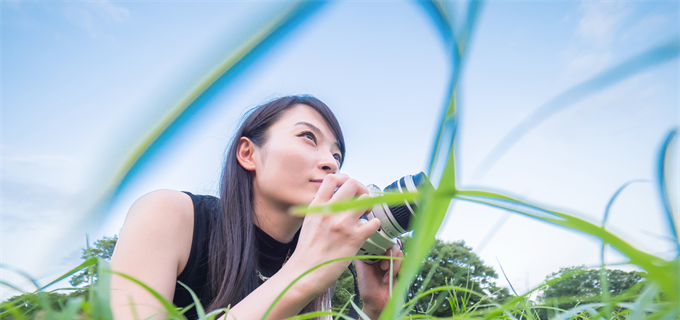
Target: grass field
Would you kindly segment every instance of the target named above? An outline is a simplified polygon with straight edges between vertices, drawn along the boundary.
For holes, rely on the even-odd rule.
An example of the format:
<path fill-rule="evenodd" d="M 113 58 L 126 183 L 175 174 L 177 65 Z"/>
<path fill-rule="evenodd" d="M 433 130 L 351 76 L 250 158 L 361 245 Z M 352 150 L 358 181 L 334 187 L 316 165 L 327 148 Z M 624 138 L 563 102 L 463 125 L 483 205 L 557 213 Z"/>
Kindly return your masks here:
<path fill-rule="evenodd" d="M 408 194 L 386 194 L 382 197 L 338 202 L 326 206 L 294 208 L 300 213 L 313 214 L 326 214 L 352 209 L 367 209 L 380 202 L 396 203 L 417 199 L 422 203 L 413 225 L 415 233 L 405 250 L 408 257 L 402 266 L 400 276 L 403 280 L 394 285 L 393 298 L 381 315 L 381 319 L 430 318 L 428 314 L 414 314 L 410 308 L 417 301 L 432 298 L 432 293 L 442 291 L 450 294 L 440 296 L 452 305 L 451 319 L 523 319 L 536 320 L 540 309 L 551 309 L 552 319 L 642 319 L 665 320 L 678 319 L 680 312 L 680 257 L 668 260 L 637 249 L 637 245 L 606 229 L 607 211 L 604 221 L 596 223 L 579 218 L 573 213 L 557 211 L 548 206 L 541 206 L 523 201 L 516 194 L 460 189 L 456 182 L 456 134 L 458 123 L 457 95 L 459 87 L 459 67 L 452 73 L 448 104 L 443 107 L 438 137 L 433 145 L 428 175 L 437 188 Z M 423 259 L 429 255 L 437 233 L 452 201 L 464 201 L 502 209 L 597 238 L 602 242 L 602 253 L 606 246 L 611 246 L 629 259 L 629 263 L 646 272 L 646 281 L 623 295 L 612 296 L 606 291 L 598 300 L 578 305 L 566 311 L 554 308 L 557 301 L 549 301 L 541 305 L 528 298 L 532 293 L 550 285 L 549 281 L 522 295 L 516 295 L 501 304 L 485 299 L 470 308 L 464 298 L 480 294 L 463 287 L 443 286 L 424 291 L 409 301 L 401 303 L 409 290 L 410 282 L 421 270 Z M 33 305 L 38 311 L 26 316 L 21 306 L 3 301 L 1 317 L 11 319 L 111 319 L 108 282 L 111 274 L 106 261 L 92 258 L 27 296 L 25 303 Z M 680 41 L 676 39 L 658 45 L 575 86 L 548 102 L 511 132 L 492 152 L 486 163 L 487 168 L 527 132 L 559 110 L 567 108 L 576 102 L 660 63 L 677 58 L 680 51 Z M 233 66 L 304 8 L 301 4 L 264 29 L 228 57 L 199 83 L 193 92 L 173 107 L 150 135 L 142 139 L 110 183 L 110 190 L 115 190 L 125 178 L 138 160 L 161 133 L 198 97 Z M 481 5 L 478 1 L 471 1 L 461 28 L 454 30 L 451 17 L 438 1 L 424 3 L 453 48 L 450 53 L 454 67 L 465 63 L 468 42 L 473 35 Z M 671 231 L 678 249 L 678 213 L 672 204 L 678 201 L 677 194 L 670 193 L 667 183 L 677 183 L 677 178 L 669 168 L 678 149 L 677 130 L 669 133 L 658 155 L 657 179 L 658 191 L 663 202 L 667 226 Z M 52 284 L 64 279 L 84 268 L 97 273 L 99 279 L 80 294 L 56 305 L 43 292 L 51 288 Z M 149 291 L 163 304 L 169 318 L 184 319 L 183 313 L 157 293 L 137 280 L 121 274 Z M 304 319 L 327 315 L 342 318 L 347 317 L 339 311 L 329 311 L 300 315 L 295 319 Z M 212 319 L 224 309 L 206 313 L 196 299 L 196 305 L 200 319 Z M 343 308 L 359 308 L 349 301 Z M 607 278 L 602 276 L 603 287 L 607 289 Z M 616 201 L 617 192 L 610 201 L 610 205 Z M 560 297 L 560 302 L 571 300 Z M 436 304 L 444 301 L 431 301 Z"/>

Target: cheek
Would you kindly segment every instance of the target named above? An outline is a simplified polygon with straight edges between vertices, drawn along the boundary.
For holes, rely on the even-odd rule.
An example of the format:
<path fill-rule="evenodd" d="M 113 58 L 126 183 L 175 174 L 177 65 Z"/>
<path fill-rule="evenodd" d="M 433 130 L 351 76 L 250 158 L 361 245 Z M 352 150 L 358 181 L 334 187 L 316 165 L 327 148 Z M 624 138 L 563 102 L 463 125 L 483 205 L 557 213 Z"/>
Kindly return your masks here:
<path fill-rule="evenodd" d="M 309 155 L 299 151 L 300 150 L 280 149 L 282 150 L 276 150 L 267 156 L 267 159 L 265 165 L 266 169 L 274 171 L 278 176 L 287 178 L 286 180 L 291 182 L 302 179 L 301 173 L 310 169 L 310 159 Z"/>
<path fill-rule="evenodd" d="M 308 179 L 319 177 L 312 177 L 314 166 L 313 159 L 313 155 L 296 148 L 278 148 L 268 150 L 263 161 L 263 168 L 261 177 L 262 189 L 278 200 L 295 204 L 306 203 L 310 202 L 316 193 L 316 188 Z"/>

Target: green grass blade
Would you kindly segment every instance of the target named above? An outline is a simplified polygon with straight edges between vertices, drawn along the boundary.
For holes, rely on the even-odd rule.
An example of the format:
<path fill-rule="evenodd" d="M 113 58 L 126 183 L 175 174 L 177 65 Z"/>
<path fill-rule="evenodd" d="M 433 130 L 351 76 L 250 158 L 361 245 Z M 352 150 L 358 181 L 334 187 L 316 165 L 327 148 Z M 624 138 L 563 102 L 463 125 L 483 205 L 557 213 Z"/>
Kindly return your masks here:
<path fill-rule="evenodd" d="M 600 281 L 602 289 L 602 299 L 605 304 L 605 306 L 600 314 L 606 317 L 610 316 L 612 312 L 612 300 L 607 272 L 605 268 L 605 259 L 604 254 L 607 243 L 603 241 L 601 248 L 601 258 Z M 623 190 L 632 184 L 638 182 L 647 182 L 647 180 L 633 180 L 624 184 L 616 190 L 606 205 L 604 215 L 602 222 L 602 228 L 606 228 L 606 224 L 613 204 Z"/>
<path fill-rule="evenodd" d="M 360 317 L 364 320 L 371 320 L 355 303 L 351 300 L 349 300 L 352 306 Z"/>
<path fill-rule="evenodd" d="M 304 272 L 296 278 L 289 284 L 284 289 L 271 304 L 263 315 L 261 319 L 266 320 L 273 309 L 276 305 L 283 297 L 288 290 L 296 283 L 301 279 L 308 274 L 321 267 L 334 262 L 358 259 L 356 260 L 369 259 L 391 259 L 400 260 L 404 261 L 404 258 L 399 257 L 381 256 L 351 256 L 347 257 L 343 257 L 327 261 L 313 267 Z"/>
<path fill-rule="evenodd" d="M 427 275 L 423 281 L 420 287 L 411 300 L 404 306 L 405 310 L 402 312 L 402 316 L 400 318 L 411 311 L 414 304 L 421 298 L 420 294 L 424 291 L 431 280 L 435 273 L 438 268 L 442 258 L 447 252 L 446 248 L 445 248 L 439 252 L 438 256 L 435 260 Z M 410 306 L 409 309 L 405 307 Z"/>
<path fill-rule="evenodd" d="M 458 196 L 457 198 L 519 213 L 547 222 L 591 235 L 596 237 L 611 245 L 620 252 L 629 258 L 631 263 L 636 265 L 647 271 L 650 279 L 655 281 L 662 286 L 667 293 L 675 300 L 678 296 L 680 277 L 677 272 L 680 262 L 680 258 L 670 261 L 665 260 L 637 249 L 622 239 L 599 226 L 571 215 L 538 207 L 517 200 L 505 201 L 509 197 L 499 195 L 498 199 L 491 197 L 480 197 Z M 536 214 L 536 210 L 548 213 L 558 218 L 553 218 L 550 216 Z M 459 193 L 464 194 L 464 190 Z"/>
<path fill-rule="evenodd" d="M 126 274 L 108 269 L 104 269 L 103 271 L 107 273 L 111 273 L 117 275 L 130 281 L 138 285 L 154 296 L 162 305 L 169 316 L 171 318 L 183 320 L 186 320 L 186 317 L 177 310 L 172 303 L 156 291 L 140 281 Z"/>
<path fill-rule="evenodd" d="M 377 204 L 382 203 L 386 203 L 389 205 L 394 205 L 403 204 L 404 201 L 412 202 L 414 200 L 419 198 L 420 194 L 419 192 L 412 192 L 398 193 L 388 192 L 376 197 L 368 197 L 360 199 L 354 198 L 318 205 L 311 206 L 303 205 L 296 206 L 291 208 L 290 212 L 295 215 L 316 214 L 330 214 L 337 213 L 348 210 L 368 210 L 373 208 Z"/>
<path fill-rule="evenodd" d="M 680 314 L 680 306 L 674 306 L 676 307 L 672 308 L 665 313 L 661 313 L 665 315 L 658 320 L 667 320 L 678 319 L 678 317 Z"/>
<path fill-rule="evenodd" d="M 337 319 L 341 316 L 339 315 L 344 315 L 344 312 L 349 305 L 351 300 L 354 298 L 354 294 L 351 294 L 348 299 L 338 312 L 338 315 L 333 319 L 335 320 L 339 320 Z"/>
<path fill-rule="evenodd" d="M 68 300 L 66 306 L 59 316 L 58 320 L 68 320 L 77 319 L 77 314 L 81 309 L 82 305 L 84 302 L 84 297 L 76 297 Z"/>
<path fill-rule="evenodd" d="M 506 135 L 502 138 L 482 160 L 473 174 L 474 179 L 479 179 L 517 142 L 541 123 L 558 112 L 567 108 L 588 97 L 622 81 L 634 75 L 642 73 L 650 68 L 677 58 L 680 53 L 680 39 L 676 38 L 668 42 L 663 43 L 652 48 L 600 73 L 592 78 L 569 89 L 546 103 L 521 121 Z"/>
<path fill-rule="evenodd" d="M 544 221 L 595 236 L 604 240 L 632 259 L 636 259 L 634 263 L 644 268 L 647 266 L 652 270 L 659 270 L 653 265 L 662 266 L 668 265 L 670 262 L 646 253 L 636 249 L 623 240 L 599 226 L 572 215 L 535 206 L 503 195 L 493 196 L 493 193 L 486 192 L 487 197 L 473 197 L 467 196 L 467 191 L 459 191 L 456 198 L 463 200 L 487 205 L 519 213 Z"/>
<path fill-rule="evenodd" d="M 187 306 L 183 308 L 179 311 L 180 313 L 184 314 L 191 308 L 195 306 L 195 303 L 192 303 Z"/>
<path fill-rule="evenodd" d="M 232 51 L 216 66 L 199 81 L 156 122 L 147 133 L 130 151 L 113 174 L 105 190 L 105 197 L 114 192 L 120 185 L 136 163 L 152 145 L 187 109 L 196 100 L 221 77 L 230 70 L 239 62 L 251 55 L 258 46 L 270 38 L 288 22 L 292 20 L 307 7 L 319 5 L 318 3 L 309 3 L 305 1 L 296 1 L 267 24 L 249 38 L 236 49 Z"/>
<path fill-rule="evenodd" d="M 649 182 L 648 180 L 636 179 L 638 180 L 633 180 L 626 183 L 617 189 L 608 202 L 605 208 L 604 217 L 603 216 L 602 226 L 605 227 L 607 221 L 613 204 L 623 190 L 632 184 L 638 182 Z"/>
<path fill-rule="evenodd" d="M 565 312 L 558 315 L 551 320 L 566 320 L 570 319 L 576 315 L 583 312 L 587 311 L 592 308 L 597 307 L 601 307 L 605 304 L 603 303 L 592 303 L 590 304 L 580 305 L 568 310 Z"/>
<path fill-rule="evenodd" d="M 134 320 L 139 320 L 139 316 L 137 310 L 136 305 L 132 297 L 133 296 L 128 296 L 128 303 L 130 307 L 132 315 Z"/>
<path fill-rule="evenodd" d="M 3 269 L 11 271 L 20 275 L 26 279 L 27 279 L 33 284 L 36 289 L 40 288 L 40 286 L 37 281 L 37 280 L 32 277 L 27 273 L 23 271 L 6 264 L 0 264 L 0 268 Z M 23 290 L 16 290 L 19 291 L 23 292 Z"/>
<path fill-rule="evenodd" d="M 653 283 L 646 286 L 642 293 L 635 302 L 630 316 L 627 320 L 638 320 L 643 319 L 645 315 L 645 311 L 647 310 L 649 305 L 653 304 L 653 299 L 659 290 L 659 288 Z"/>
<path fill-rule="evenodd" d="M 388 261 L 390 262 L 388 274 L 389 274 L 388 279 L 389 277 L 389 290 L 390 298 L 391 298 L 393 290 L 393 278 L 395 278 L 391 275 L 394 275 L 394 267 L 393 265 L 394 259 L 391 259 Z M 392 258 L 392 253 L 390 250 L 390 257 Z"/>
<path fill-rule="evenodd" d="M 520 299 L 519 301 L 520 303 L 523 307 L 526 314 L 526 317 L 530 320 L 535 320 L 535 318 L 532 313 L 531 310 L 527 304 L 525 299 Z M 497 259 L 499 266 L 504 277 L 508 283 L 511 289 L 516 296 L 519 296 L 512 285 L 503 269 L 502 265 L 498 259 Z"/>
<path fill-rule="evenodd" d="M 605 304 L 602 313 L 607 317 L 611 315 L 612 311 L 612 299 L 610 290 L 610 286 L 608 274 L 607 270 L 605 269 L 604 258 L 604 244 L 603 242 L 602 257 L 602 266 L 600 270 L 600 280 L 602 291 L 602 299 Z"/>
<path fill-rule="evenodd" d="M 50 286 L 83 269 L 88 267 L 93 266 L 97 263 L 97 258 L 90 258 L 85 261 L 76 267 L 70 270 L 61 276 L 49 283 L 43 286 L 38 288 L 36 291 L 41 291 Z"/>
<path fill-rule="evenodd" d="M 176 281 L 188 291 L 189 291 L 190 294 L 195 304 L 198 317 L 199 320 L 203 320 L 207 318 L 206 317 L 205 311 L 198 297 L 191 288 L 186 285 L 180 281 Z"/>
<path fill-rule="evenodd" d="M 406 295 L 409 289 L 410 284 L 417 274 L 422 266 L 421 262 L 428 254 L 435 241 L 435 236 L 449 207 L 450 199 L 432 197 L 434 193 L 432 190 L 424 189 L 420 192 L 423 196 L 420 201 L 424 204 L 418 207 L 419 211 L 416 216 L 414 228 L 413 238 L 406 243 L 406 248 L 405 252 L 408 257 L 401 266 L 400 271 L 400 280 L 395 287 L 393 295 L 381 315 L 381 319 L 394 319 L 400 312 L 401 301 Z"/>
<path fill-rule="evenodd" d="M 110 268 L 109 262 L 102 258 L 98 258 L 97 269 L 97 282 L 90 286 L 90 290 L 93 294 L 93 298 L 89 302 L 94 305 L 93 312 L 99 320 L 110 320 L 114 318 L 110 307 L 110 287 L 111 275 L 108 271 Z"/>
<path fill-rule="evenodd" d="M 206 319 L 209 320 L 213 320 L 219 315 L 223 313 L 225 314 L 224 319 L 227 319 L 226 315 L 229 313 L 231 306 L 227 306 L 229 307 L 217 309 L 210 312 L 206 315 Z"/>
<path fill-rule="evenodd" d="M 21 293 L 26 293 L 23 290 L 7 282 L 3 281 L 0 280 L 0 285 L 7 287 L 13 290 L 17 291 Z"/>
<path fill-rule="evenodd" d="M 18 306 L 6 301 L 4 301 L 0 303 L 0 307 L 7 310 L 1 313 L 0 314 L 0 319 L 4 319 L 8 316 L 11 315 L 13 316 L 15 320 L 25 320 L 27 319 L 25 315 L 19 311 L 19 310 Z"/>
<path fill-rule="evenodd" d="M 334 316 L 342 318 L 346 320 L 356 320 L 346 315 L 331 311 L 314 311 L 316 312 L 311 312 L 296 316 L 287 318 L 284 320 L 303 320 L 326 316 Z"/>
<path fill-rule="evenodd" d="M 680 219 L 678 209 L 678 195 L 670 192 L 668 184 L 670 179 L 671 183 L 675 182 L 677 185 L 678 163 L 678 158 L 677 156 L 679 151 L 677 129 L 671 132 L 667 137 L 660 153 L 657 172 L 659 189 L 661 197 L 671 234 L 675 241 L 678 254 L 680 254 L 680 240 L 678 234 Z M 676 173 L 675 179 L 670 175 Z M 675 171 L 670 167 L 675 166 Z"/>
<path fill-rule="evenodd" d="M 457 114 L 456 109 L 457 87 L 468 45 L 481 8 L 481 1 L 476 1 L 472 0 L 469 5 L 463 28 L 457 33 L 453 26 L 453 14 L 448 13 L 441 1 L 433 1 L 431 5 L 427 2 L 423 3 L 427 10 L 431 8 L 435 10 L 428 10 L 439 24 L 439 29 L 443 37 L 449 46 L 453 49 L 449 52 L 451 61 L 452 68 L 449 90 L 449 94 L 441 116 L 440 126 L 435 139 L 430 159 L 428 171 L 428 175 L 437 186 L 444 177 L 443 173 L 449 164 L 447 157 L 453 153 L 454 144 L 457 125 Z"/>
<path fill-rule="evenodd" d="M 499 262 L 499 267 L 501 268 L 501 272 L 506 280 L 506 281 L 510 287 L 512 291 L 515 295 L 516 296 L 520 296 L 515 290 L 508 278 L 502 266 L 502 265 L 498 259 L 497 260 L 498 264 Z"/>

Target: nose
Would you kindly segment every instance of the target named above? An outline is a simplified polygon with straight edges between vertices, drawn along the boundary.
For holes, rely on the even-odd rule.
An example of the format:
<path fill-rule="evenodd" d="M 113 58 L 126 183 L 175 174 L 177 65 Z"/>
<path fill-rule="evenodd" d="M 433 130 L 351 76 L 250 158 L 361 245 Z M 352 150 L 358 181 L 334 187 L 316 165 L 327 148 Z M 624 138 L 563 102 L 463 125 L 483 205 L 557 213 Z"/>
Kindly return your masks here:
<path fill-rule="evenodd" d="M 321 170 L 327 173 L 335 173 L 339 170 L 339 165 L 332 153 L 327 153 L 321 160 L 318 165 Z"/>

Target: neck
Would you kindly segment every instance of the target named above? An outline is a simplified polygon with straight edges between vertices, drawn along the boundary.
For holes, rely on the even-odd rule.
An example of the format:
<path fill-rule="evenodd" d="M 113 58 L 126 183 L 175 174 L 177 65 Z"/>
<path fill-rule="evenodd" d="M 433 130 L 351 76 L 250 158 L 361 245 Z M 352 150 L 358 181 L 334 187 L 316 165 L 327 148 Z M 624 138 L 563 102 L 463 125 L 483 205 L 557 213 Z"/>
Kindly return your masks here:
<path fill-rule="evenodd" d="M 302 225 L 304 219 L 302 218 L 292 216 L 288 213 L 289 205 L 278 204 L 263 199 L 256 193 L 254 196 L 254 200 L 255 222 L 258 227 L 276 240 L 283 243 L 289 243 L 293 238 Z"/>

